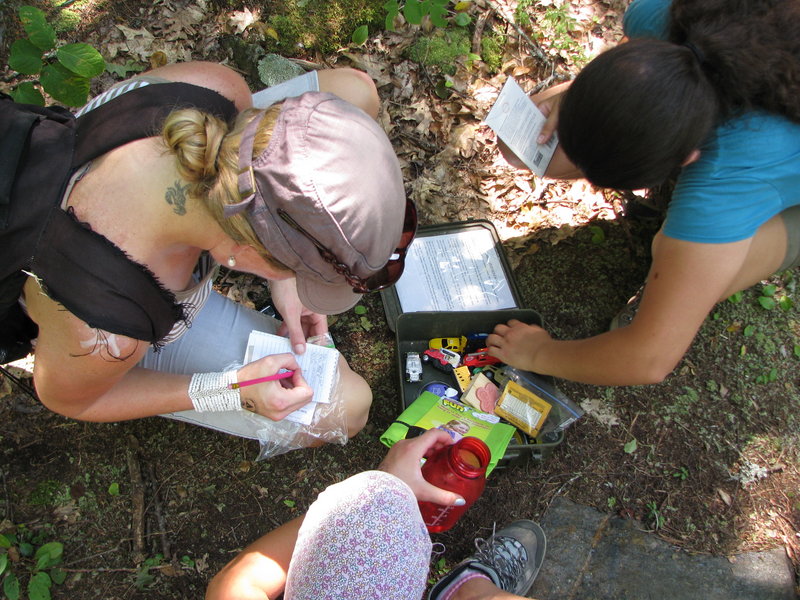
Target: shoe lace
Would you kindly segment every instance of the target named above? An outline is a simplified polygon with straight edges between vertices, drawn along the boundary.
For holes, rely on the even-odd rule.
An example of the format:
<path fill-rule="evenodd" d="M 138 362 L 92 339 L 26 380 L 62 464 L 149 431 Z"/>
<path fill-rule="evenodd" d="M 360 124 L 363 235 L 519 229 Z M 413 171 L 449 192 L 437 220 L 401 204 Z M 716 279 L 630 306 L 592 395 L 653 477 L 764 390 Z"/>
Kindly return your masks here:
<path fill-rule="evenodd" d="M 513 537 L 495 536 L 496 524 L 494 524 L 492 535 L 488 540 L 481 538 L 475 539 L 475 546 L 477 551 L 473 559 L 493 569 L 497 575 L 499 582 L 499 587 L 505 591 L 513 592 L 524 571 L 528 559 L 527 552 L 522 544 Z"/>

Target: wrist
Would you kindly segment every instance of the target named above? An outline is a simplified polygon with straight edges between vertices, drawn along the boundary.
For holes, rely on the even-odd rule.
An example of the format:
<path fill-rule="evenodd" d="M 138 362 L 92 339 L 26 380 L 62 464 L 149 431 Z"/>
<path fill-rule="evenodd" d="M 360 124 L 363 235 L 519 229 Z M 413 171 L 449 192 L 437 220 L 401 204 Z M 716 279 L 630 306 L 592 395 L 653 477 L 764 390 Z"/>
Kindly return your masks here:
<path fill-rule="evenodd" d="M 237 375 L 236 371 L 213 373 L 197 373 L 192 376 L 189 386 L 188 393 L 195 411 L 202 412 L 242 411 L 242 406 L 240 393 L 238 389 L 231 389 L 230 384 L 237 383 Z"/>

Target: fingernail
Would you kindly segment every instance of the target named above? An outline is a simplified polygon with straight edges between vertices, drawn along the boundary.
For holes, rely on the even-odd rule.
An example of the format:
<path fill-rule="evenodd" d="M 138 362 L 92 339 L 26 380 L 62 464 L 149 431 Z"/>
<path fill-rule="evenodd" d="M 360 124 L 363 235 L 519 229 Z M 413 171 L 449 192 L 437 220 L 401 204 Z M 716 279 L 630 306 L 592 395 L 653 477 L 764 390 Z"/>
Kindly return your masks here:
<path fill-rule="evenodd" d="M 304 353 L 306 348 L 305 344 L 297 344 L 293 347 L 295 355 L 296 354 L 302 354 Z"/>
<path fill-rule="evenodd" d="M 540 135 L 537 139 L 537 143 L 541 145 L 542 144 L 545 142 L 545 138 L 546 139 L 544 135 Z"/>
<path fill-rule="evenodd" d="M 466 504 L 466 500 L 463 498 L 459 498 L 452 504 L 455 506 L 463 506 Z"/>

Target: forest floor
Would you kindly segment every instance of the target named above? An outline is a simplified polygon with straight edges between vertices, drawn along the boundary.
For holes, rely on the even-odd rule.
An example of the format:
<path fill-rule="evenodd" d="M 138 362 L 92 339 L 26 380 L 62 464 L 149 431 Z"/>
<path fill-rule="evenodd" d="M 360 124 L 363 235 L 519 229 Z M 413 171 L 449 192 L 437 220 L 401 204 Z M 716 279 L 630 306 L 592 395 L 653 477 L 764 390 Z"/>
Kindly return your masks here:
<path fill-rule="evenodd" d="M 201 598 L 207 580 L 241 548 L 266 530 L 302 513 L 325 486 L 378 464 L 385 451 L 378 438 L 400 411 L 397 346 L 378 295 L 371 295 L 355 310 L 331 320 L 336 346 L 373 387 L 374 403 L 368 427 L 348 444 L 297 451 L 258 462 L 259 444 L 160 418 L 111 424 L 80 423 L 49 412 L 7 378 L 0 383 L 0 534 L 14 535 L 11 567 L 24 584 L 37 569 L 28 554 L 50 541 L 63 542 L 65 581 L 53 588 L 53 598 Z M 687 551 L 729 555 L 783 545 L 797 569 L 800 562 L 800 333 L 796 272 L 783 274 L 717 306 L 674 373 L 659 385 L 612 388 L 558 381 L 559 388 L 586 411 L 549 458 L 495 471 L 483 496 L 453 530 L 435 537 L 448 548 L 433 570 L 445 569 L 470 553 L 473 537 L 515 518 L 539 519 L 556 496 L 639 520 L 664 539 Z M 375 30 L 361 47 L 351 44 L 322 53 L 305 46 L 290 54 L 306 67 L 354 66 L 366 70 L 378 84 L 383 105 L 380 119 L 401 161 L 409 195 L 417 202 L 423 224 L 489 219 L 499 232 L 525 307 L 536 310 L 555 338 L 576 338 L 599 333 L 642 283 L 649 267 L 649 241 L 660 226 L 667 188 L 623 194 L 595 189 L 585 183 L 542 180 L 509 167 L 498 153 L 493 133 L 482 122 L 507 77 L 514 76 L 526 91 L 540 90 L 574 75 L 589 57 L 620 40 L 625 0 L 483 2 L 469 7 L 468 48 L 479 54 L 485 38 L 502 39 L 496 71 L 461 54 L 438 66 L 411 60 L 409 51 L 419 40 L 441 34 L 405 24 L 393 32 Z M 90 42 L 120 68 L 194 59 L 222 61 L 240 70 L 258 88 L 253 57 L 271 34 L 266 24 L 270 7 L 218 2 L 108 0 L 104 3 L 76 2 L 81 18 L 67 39 Z M 231 274 L 217 282 L 221 292 L 259 309 L 269 302 L 266 285 L 251 277 Z M 0 31 L 2 57 L 20 29 L 7 17 Z M 765 308 L 763 298 L 782 299 L 787 310 Z M 106 73 L 95 85 L 97 92 L 119 78 Z M 30 384 L 23 364 L 12 371 Z M 0 88 L 17 82 L 7 70 Z"/>

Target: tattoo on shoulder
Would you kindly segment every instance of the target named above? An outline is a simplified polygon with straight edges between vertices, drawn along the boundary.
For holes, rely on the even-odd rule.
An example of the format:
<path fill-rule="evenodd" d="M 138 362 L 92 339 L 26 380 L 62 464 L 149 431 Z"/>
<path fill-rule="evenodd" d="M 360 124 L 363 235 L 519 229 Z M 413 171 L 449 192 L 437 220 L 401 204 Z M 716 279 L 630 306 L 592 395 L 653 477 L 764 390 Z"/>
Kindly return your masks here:
<path fill-rule="evenodd" d="M 180 181 L 176 180 L 173 186 L 168 188 L 165 194 L 165 199 L 167 203 L 171 205 L 174 213 L 178 215 L 185 215 L 187 211 L 186 207 L 187 193 L 189 184 L 182 185 Z"/>

